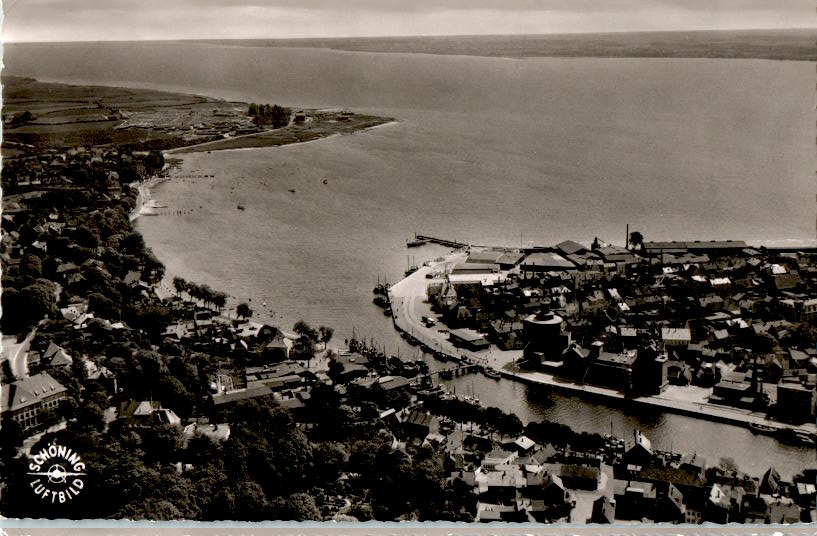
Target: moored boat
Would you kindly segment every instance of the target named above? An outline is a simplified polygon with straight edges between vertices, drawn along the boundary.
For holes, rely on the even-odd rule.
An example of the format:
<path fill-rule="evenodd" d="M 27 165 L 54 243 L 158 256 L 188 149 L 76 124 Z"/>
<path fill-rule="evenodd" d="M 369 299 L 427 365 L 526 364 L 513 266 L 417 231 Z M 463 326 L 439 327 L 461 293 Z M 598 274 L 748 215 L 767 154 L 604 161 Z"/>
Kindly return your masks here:
<path fill-rule="evenodd" d="M 762 434 L 766 434 L 771 435 L 776 433 L 777 429 L 771 426 L 753 422 L 750 422 L 749 425 L 750 430 L 756 433 Z"/>
<path fill-rule="evenodd" d="M 491 367 L 485 367 L 484 372 L 485 376 L 486 376 L 493 379 L 500 379 L 501 377 L 501 373 L 495 369 Z"/>
<path fill-rule="evenodd" d="M 811 447 L 817 446 L 817 437 L 813 434 L 805 431 L 789 428 L 784 428 L 777 431 L 775 437 L 781 441 L 786 443 Z"/>
<path fill-rule="evenodd" d="M 387 283 L 379 283 L 374 287 L 373 292 L 374 294 L 385 295 L 387 295 L 389 288 L 389 284 Z"/>

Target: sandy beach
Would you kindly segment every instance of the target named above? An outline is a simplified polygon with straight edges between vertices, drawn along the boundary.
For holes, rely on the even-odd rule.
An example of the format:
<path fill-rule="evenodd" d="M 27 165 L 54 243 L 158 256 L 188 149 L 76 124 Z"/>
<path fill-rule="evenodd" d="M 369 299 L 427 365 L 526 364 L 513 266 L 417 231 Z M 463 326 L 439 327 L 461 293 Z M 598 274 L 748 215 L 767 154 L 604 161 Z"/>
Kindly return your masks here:
<path fill-rule="evenodd" d="M 152 201 L 151 189 L 168 178 L 156 176 L 149 179 L 138 184 L 137 189 L 138 193 L 137 194 L 135 207 L 129 216 L 130 221 L 134 221 L 140 216 L 146 214 L 151 207 L 150 205 Z"/>

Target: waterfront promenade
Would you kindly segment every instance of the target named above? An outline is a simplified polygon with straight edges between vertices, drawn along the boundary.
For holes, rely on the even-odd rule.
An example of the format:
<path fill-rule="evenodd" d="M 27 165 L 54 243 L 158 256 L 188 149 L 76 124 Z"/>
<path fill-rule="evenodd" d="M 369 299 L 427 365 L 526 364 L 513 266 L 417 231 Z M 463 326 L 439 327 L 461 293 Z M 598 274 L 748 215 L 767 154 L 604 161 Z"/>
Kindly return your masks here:
<path fill-rule="evenodd" d="M 632 399 L 613 389 L 587 384 L 579 384 L 543 371 L 518 370 L 514 363 L 523 356 L 521 350 L 504 351 L 493 346 L 489 349 L 475 352 L 456 347 L 449 341 L 447 329 L 439 324 L 428 328 L 422 321 L 423 316 L 436 317 L 427 299 L 426 289 L 429 284 L 435 282 L 439 283 L 446 267 L 464 261 L 468 255 L 462 251 L 456 251 L 439 260 L 422 267 L 390 288 L 389 293 L 394 324 L 396 329 L 407 334 L 429 349 L 459 358 L 464 356 L 476 363 L 496 369 L 507 379 L 524 383 L 542 385 L 567 394 L 591 398 L 595 401 L 618 406 L 649 407 L 662 411 L 745 427 L 751 424 L 758 424 L 777 429 L 789 428 L 813 434 L 817 432 L 817 425 L 811 423 L 795 426 L 767 419 L 764 414 L 729 406 L 710 404 L 708 400 L 712 388 L 670 386 L 658 395 Z M 430 273 L 436 275 L 431 278 L 425 277 Z"/>
<path fill-rule="evenodd" d="M 493 346 L 490 350 L 475 352 L 456 347 L 448 339 L 447 328 L 439 324 L 428 328 L 422 321 L 423 316 L 435 318 L 427 299 L 426 290 L 428 284 L 435 282 L 439 283 L 446 267 L 462 262 L 468 257 L 463 251 L 456 251 L 439 260 L 422 267 L 412 274 L 389 288 L 389 297 L 394 323 L 396 328 L 412 337 L 433 351 L 438 351 L 457 358 L 465 356 L 474 362 L 500 371 L 513 363 L 522 356 L 522 350 L 503 351 Z M 427 278 L 427 274 L 435 274 L 435 277 Z"/>

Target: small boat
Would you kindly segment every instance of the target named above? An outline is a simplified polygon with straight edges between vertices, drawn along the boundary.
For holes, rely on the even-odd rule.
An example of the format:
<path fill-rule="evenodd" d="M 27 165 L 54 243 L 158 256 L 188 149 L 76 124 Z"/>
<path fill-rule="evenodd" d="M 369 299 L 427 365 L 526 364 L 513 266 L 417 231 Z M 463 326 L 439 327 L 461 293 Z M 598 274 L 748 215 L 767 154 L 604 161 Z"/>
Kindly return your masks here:
<path fill-rule="evenodd" d="M 428 242 L 427 241 L 420 239 L 416 239 L 408 241 L 407 240 L 407 244 L 406 244 L 408 248 L 412 248 L 419 247 L 424 245 Z"/>
<path fill-rule="evenodd" d="M 237 209 L 240 210 L 245 210 L 245 207 L 243 205 L 239 204 L 238 206 L 237 204 Z"/>
<path fill-rule="evenodd" d="M 384 308 L 388 306 L 388 302 L 384 296 L 380 295 L 376 295 L 373 299 L 373 303 L 378 306 Z"/>
<path fill-rule="evenodd" d="M 322 183 L 325 185 L 328 184 L 328 179 L 323 179 Z"/>
<path fill-rule="evenodd" d="M 293 188 L 288 190 L 289 192 L 294 194 L 297 191 Z"/>
<path fill-rule="evenodd" d="M 389 287 L 390 286 L 386 283 L 379 283 L 374 287 L 373 292 L 374 294 L 385 295 L 387 294 Z"/>
<path fill-rule="evenodd" d="M 486 367 L 484 370 L 484 374 L 488 377 L 494 379 L 500 379 L 501 377 L 501 373 L 495 369 L 490 367 Z"/>
<path fill-rule="evenodd" d="M 384 316 L 390 316 L 392 315 L 392 311 L 390 307 L 388 306 L 386 307 L 385 307 L 383 312 Z"/>
<path fill-rule="evenodd" d="M 407 268 L 404 273 L 406 277 L 407 277 L 414 273 L 418 270 L 418 266 L 414 263 L 413 264 L 413 259 L 412 257 L 412 262 L 409 266 L 409 264 L 407 261 Z M 408 257 L 407 260 L 408 261 Z"/>
<path fill-rule="evenodd" d="M 453 377 L 453 372 L 454 371 L 446 369 L 448 370 L 443 370 L 439 373 L 441 378 L 446 379 L 452 379 Z"/>
<path fill-rule="evenodd" d="M 777 431 L 776 436 L 780 441 L 791 444 L 807 446 L 812 447 L 817 446 L 817 437 L 813 434 L 804 431 L 788 428 L 784 428 Z"/>
<path fill-rule="evenodd" d="M 750 422 L 749 425 L 750 430 L 755 433 L 772 435 L 776 433 L 777 429 L 771 426 L 758 423 Z"/>

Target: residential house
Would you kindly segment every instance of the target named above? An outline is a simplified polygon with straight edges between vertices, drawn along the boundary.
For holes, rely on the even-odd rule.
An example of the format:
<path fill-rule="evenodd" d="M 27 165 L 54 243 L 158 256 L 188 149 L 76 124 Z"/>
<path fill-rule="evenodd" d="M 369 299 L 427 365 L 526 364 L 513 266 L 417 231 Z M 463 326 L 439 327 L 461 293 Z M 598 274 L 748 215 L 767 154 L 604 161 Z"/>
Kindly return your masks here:
<path fill-rule="evenodd" d="M 625 451 L 621 460 L 625 466 L 629 466 L 643 468 L 651 464 L 653 455 L 653 450 L 650 440 L 640 431 L 634 429 L 632 438 L 625 443 Z"/>
<path fill-rule="evenodd" d="M 405 435 L 409 437 L 424 438 L 433 430 L 437 430 L 437 418 L 428 413 L 421 412 L 413 409 L 403 420 L 403 430 Z"/>
<path fill-rule="evenodd" d="M 147 427 L 164 424 L 176 426 L 181 426 L 181 420 L 171 409 L 163 408 L 161 402 L 157 401 L 132 401 L 121 402 L 118 414 L 118 419 L 123 422 L 125 426 L 132 427 Z"/>
<path fill-rule="evenodd" d="M 482 464 L 482 468 L 487 471 L 494 471 L 497 466 L 511 465 L 518 457 L 518 453 L 514 451 L 508 451 L 499 449 L 495 449 L 488 453 L 483 460 Z"/>
<path fill-rule="evenodd" d="M 562 464 L 559 476 L 566 488 L 577 490 L 587 490 L 592 491 L 597 489 L 600 479 L 600 472 L 598 468 L 585 465 L 571 464 Z"/>
<path fill-rule="evenodd" d="M 688 346 L 692 341 L 691 333 L 690 329 L 684 328 L 665 328 L 667 327 L 661 329 L 662 341 L 666 347 L 675 348 L 682 348 Z"/>
<path fill-rule="evenodd" d="M 588 523 L 603 524 L 612 524 L 615 522 L 616 512 L 616 503 L 605 495 L 603 495 L 594 501 L 591 517 L 587 521 Z"/>
<path fill-rule="evenodd" d="M 616 508 L 615 507 L 616 518 L 623 520 L 640 520 L 644 519 L 653 520 L 655 513 L 656 495 L 655 486 L 651 483 L 634 480 L 627 481 L 616 479 L 613 482 L 613 489 Z"/>

